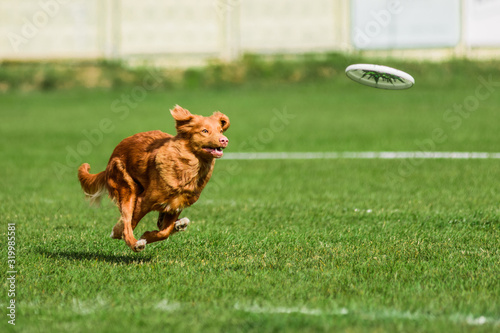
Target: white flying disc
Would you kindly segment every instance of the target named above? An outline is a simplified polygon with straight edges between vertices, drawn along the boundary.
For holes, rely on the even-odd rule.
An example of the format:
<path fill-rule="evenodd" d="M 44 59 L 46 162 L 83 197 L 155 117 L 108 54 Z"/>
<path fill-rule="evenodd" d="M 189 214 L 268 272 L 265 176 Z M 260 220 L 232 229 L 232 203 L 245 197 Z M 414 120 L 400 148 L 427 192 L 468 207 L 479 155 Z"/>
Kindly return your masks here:
<path fill-rule="evenodd" d="M 394 90 L 407 89 L 413 86 L 415 82 L 414 78 L 406 72 L 389 67 L 380 65 L 366 64 L 355 64 L 347 67 L 346 70 L 346 75 L 351 79 L 365 85 L 377 88 Z"/>

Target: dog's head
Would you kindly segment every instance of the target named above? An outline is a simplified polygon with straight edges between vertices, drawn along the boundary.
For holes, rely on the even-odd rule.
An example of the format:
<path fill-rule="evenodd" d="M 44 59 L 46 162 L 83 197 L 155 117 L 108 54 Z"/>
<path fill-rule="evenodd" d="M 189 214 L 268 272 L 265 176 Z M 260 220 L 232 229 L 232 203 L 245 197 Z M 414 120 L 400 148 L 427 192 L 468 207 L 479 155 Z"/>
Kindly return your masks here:
<path fill-rule="evenodd" d="M 214 112 L 212 116 L 206 117 L 191 114 L 189 111 L 177 105 L 174 109 L 170 110 L 171 113 L 176 122 L 177 137 L 185 139 L 189 142 L 189 146 L 193 153 L 201 157 L 208 158 L 220 158 L 223 154 L 223 149 L 227 147 L 228 143 L 228 138 L 222 134 L 230 127 L 229 118 L 220 112 Z"/>

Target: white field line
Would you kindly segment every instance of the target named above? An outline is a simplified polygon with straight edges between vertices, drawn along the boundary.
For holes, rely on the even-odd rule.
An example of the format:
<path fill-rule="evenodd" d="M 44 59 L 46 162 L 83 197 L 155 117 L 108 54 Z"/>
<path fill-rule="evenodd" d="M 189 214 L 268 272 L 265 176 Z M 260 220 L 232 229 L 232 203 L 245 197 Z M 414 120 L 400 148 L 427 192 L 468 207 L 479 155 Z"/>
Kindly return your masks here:
<path fill-rule="evenodd" d="M 500 153 L 482 152 L 424 152 L 419 151 L 415 152 L 254 152 L 236 152 L 224 154 L 223 159 L 228 160 L 303 160 L 326 159 L 500 159 Z"/>
<path fill-rule="evenodd" d="M 350 310 L 344 307 L 335 309 L 328 310 L 316 308 L 300 307 L 272 306 L 244 305 L 236 303 L 233 308 L 238 311 L 261 314 L 286 315 L 295 314 L 311 316 L 349 316 L 367 320 L 392 319 L 402 319 L 418 321 L 423 320 L 429 321 L 444 320 L 460 324 L 464 324 L 472 326 L 491 325 L 496 327 L 500 326 L 500 317 L 475 316 L 458 313 L 439 316 L 417 312 L 403 311 L 392 309 L 383 309 L 376 311 Z M 96 300 L 87 300 L 83 301 L 75 298 L 72 301 L 72 310 L 81 315 L 89 315 L 100 311 L 109 307 L 110 302 L 98 296 Z M 184 311 L 190 304 L 162 300 L 155 304 L 148 304 L 152 308 L 166 312 Z M 23 305 L 29 308 L 34 308 L 39 309 L 42 305 L 38 302 L 29 302 Z M 6 303 L 0 303 L 0 307 L 6 306 Z"/>
<path fill-rule="evenodd" d="M 382 310 L 377 312 L 373 311 L 368 312 L 358 311 L 351 311 L 345 308 L 338 309 L 333 311 L 326 311 L 319 309 L 311 309 L 304 307 L 262 307 L 257 305 L 243 306 L 237 303 L 234 307 L 236 310 L 250 313 L 269 314 L 297 314 L 317 316 L 352 316 L 359 317 L 363 319 L 373 320 L 382 319 L 391 319 L 424 320 L 431 321 L 447 319 L 452 322 L 474 326 L 478 326 L 488 324 L 496 326 L 500 326 L 500 318 L 490 318 L 483 316 L 476 317 L 471 315 L 458 314 L 454 314 L 447 316 L 435 316 L 417 312 L 413 313 L 408 311 L 404 312 L 390 309 Z"/>

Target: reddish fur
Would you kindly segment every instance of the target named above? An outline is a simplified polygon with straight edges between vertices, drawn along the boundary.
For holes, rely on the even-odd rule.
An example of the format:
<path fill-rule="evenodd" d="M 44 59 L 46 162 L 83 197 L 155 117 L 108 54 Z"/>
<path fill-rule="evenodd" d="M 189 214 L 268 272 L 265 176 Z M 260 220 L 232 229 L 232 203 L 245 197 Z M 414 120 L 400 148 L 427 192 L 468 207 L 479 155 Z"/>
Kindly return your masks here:
<path fill-rule="evenodd" d="M 106 190 L 119 207 L 122 219 L 113 227 L 113 238 L 123 238 L 129 247 L 135 251 L 143 250 L 137 244 L 133 231 L 141 219 L 150 211 L 159 211 L 158 230 L 146 232 L 140 237 L 150 243 L 166 239 L 175 232 L 174 225 L 183 209 L 196 202 L 212 174 L 216 156 L 202 148 L 207 147 L 219 147 L 224 148 L 227 144 L 227 139 L 222 134 L 230 125 L 228 117 L 218 111 L 209 117 L 194 115 L 177 105 L 171 112 L 176 122 L 177 135 L 175 136 L 159 131 L 153 131 L 136 134 L 123 140 L 114 150 L 105 171 L 95 174 L 89 174 L 90 166 L 86 162 L 78 168 L 78 175 L 81 185 L 87 196 L 97 201 Z M 210 133 L 203 133 L 204 128 Z"/>

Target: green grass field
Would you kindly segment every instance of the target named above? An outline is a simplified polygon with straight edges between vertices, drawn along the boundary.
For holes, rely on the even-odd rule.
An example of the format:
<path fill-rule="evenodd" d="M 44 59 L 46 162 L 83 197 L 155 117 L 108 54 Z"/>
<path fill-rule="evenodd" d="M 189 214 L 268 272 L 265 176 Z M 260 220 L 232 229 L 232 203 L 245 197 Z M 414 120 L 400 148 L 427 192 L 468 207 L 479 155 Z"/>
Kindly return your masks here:
<path fill-rule="evenodd" d="M 16 315 L 15 328 L 7 323 L 9 281 L 3 278 L 0 303 L 2 309 L 1 332 L 128 332 L 135 331 L 208 332 L 500 332 L 500 160 L 379 160 L 345 159 L 323 160 L 218 160 L 213 177 L 197 203 L 182 213 L 193 221 L 187 230 L 164 242 L 148 245 L 143 253 L 133 254 L 124 243 L 108 237 L 118 217 L 118 209 L 107 199 L 100 208 L 89 208 L 77 181 L 76 168 L 82 162 L 90 163 L 94 172 L 103 170 L 114 147 L 124 138 L 137 132 L 158 129 L 173 133 L 174 123 L 168 111 L 175 103 L 204 116 L 218 109 L 231 117 L 228 152 L 309 152 L 430 151 L 499 152 L 500 84 L 487 76 L 466 75 L 445 82 L 426 77 L 422 70 L 415 87 L 407 91 L 382 91 L 358 85 L 341 76 L 329 81 L 273 85 L 244 85 L 236 88 L 159 91 L 142 91 L 126 88 L 120 91 L 92 91 L 16 92 L 0 95 L 1 135 L 1 224 L 2 272 L 7 272 L 7 223 L 15 223 Z M 136 236 L 155 227 L 156 214 L 149 214 L 136 229 Z"/>

